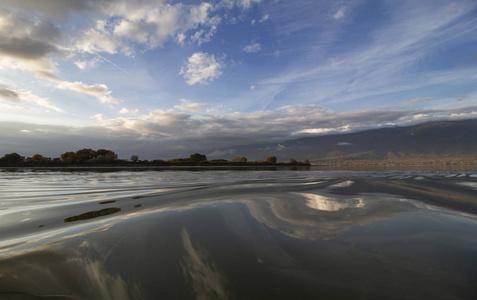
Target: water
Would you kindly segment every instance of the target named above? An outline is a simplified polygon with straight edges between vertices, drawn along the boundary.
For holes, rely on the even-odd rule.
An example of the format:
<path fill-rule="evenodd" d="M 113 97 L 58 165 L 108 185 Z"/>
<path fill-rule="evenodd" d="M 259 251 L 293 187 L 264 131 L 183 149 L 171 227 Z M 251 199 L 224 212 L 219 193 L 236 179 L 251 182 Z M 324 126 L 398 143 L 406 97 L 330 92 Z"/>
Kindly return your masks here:
<path fill-rule="evenodd" d="M 463 171 L 210 171 L 69 171 L 3 171 L 0 175 L 0 299 L 477 299 L 477 172 Z"/>

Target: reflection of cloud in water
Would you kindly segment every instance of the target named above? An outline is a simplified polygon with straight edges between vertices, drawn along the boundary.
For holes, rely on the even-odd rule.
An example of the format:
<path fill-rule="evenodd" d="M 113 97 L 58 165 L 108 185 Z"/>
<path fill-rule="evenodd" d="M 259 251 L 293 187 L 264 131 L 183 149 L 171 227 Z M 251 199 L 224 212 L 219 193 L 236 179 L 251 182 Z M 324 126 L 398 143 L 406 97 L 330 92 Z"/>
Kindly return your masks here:
<path fill-rule="evenodd" d="M 473 189 L 477 189 L 477 182 L 459 182 L 458 184 L 462 186 L 464 186 L 469 187 Z"/>
<path fill-rule="evenodd" d="M 240 201 L 247 205 L 252 216 L 269 227 L 278 230 L 284 234 L 296 238 L 313 240 L 331 238 L 357 225 L 362 225 L 391 217 L 397 213 L 415 211 L 416 207 L 412 202 L 402 201 L 396 196 L 384 194 L 366 194 L 359 197 L 335 195 L 322 191 L 322 194 L 312 193 L 283 193 L 279 195 L 270 194 L 266 196 L 260 196 L 250 195 L 246 200 Z"/>
<path fill-rule="evenodd" d="M 206 252 L 200 249 L 195 249 L 186 229 L 183 229 L 181 234 L 184 247 L 186 254 L 181 263 L 182 268 L 186 277 L 191 279 L 194 291 L 196 295 L 196 299 L 230 299 L 227 287 L 227 280 L 220 270 L 217 270 L 213 263 L 208 263 Z"/>
<path fill-rule="evenodd" d="M 128 286 L 122 277 L 118 275 L 112 275 L 105 270 L 100 261 L 89 258 L 84 258 L 78 251 L 70 249 L 65 251 L 60 251 L 54 247 L 39 247 L 33 249 L 28 253 L 7 259 L 1 260 L 0 283 L 0 296 L 16 296 L 25 295 L 24 291 L 41 296 L 50 295 L 61 295 L 65 298 L 80 299 L 142 299 L 137 285 Z"/>
<path fill-rule="evenodd" d="M 306 205 L 311 208 L 318 210 L 325 211 L 337 211 L 342 209 L 351 208 L 364 208 L 365 206 L 364 201 L 360 198 L 355 198 L 345 199 L 341 201 L 327 197 L 322 195 L 307 193 L 297 193 L 307 199 Z"/>
<path fill-rule="evenodd" d="M 335 184 L 329 186 L 328 188 L 341 188 L 348 187 L 354 184 L 354 182 L 350 180 L 346 180 L 348 181 L 345 181 Z"/>

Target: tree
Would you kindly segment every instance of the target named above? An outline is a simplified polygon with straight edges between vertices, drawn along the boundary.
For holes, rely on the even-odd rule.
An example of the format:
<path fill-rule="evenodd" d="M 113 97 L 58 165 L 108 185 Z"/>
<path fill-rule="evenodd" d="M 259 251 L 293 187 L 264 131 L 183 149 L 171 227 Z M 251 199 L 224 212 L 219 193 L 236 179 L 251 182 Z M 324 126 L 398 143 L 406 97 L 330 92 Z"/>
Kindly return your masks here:
<path fill-rule="evenodd" d="M 27 162 L 34 163 L 34 164 L 41 163 L 46 163 L 51 161 L 51 158 L 47 157 L 45 157 L 39 154 L 36 154 L 31 157 L 27 158 Z"/>
<path fill-rule="evenodd" d="M 243 157 L 236 157 L 232 158 L 232 162 L 246 163 L 248 161 L 246 157 L 242 156 Z"/>
<path fill-rule="evenodd" d="M 113 151 L 105 149 L 100 149 L 96 151 L 96 159 L 93 160 L 100 163 L 110 162 L 118 159 L 118 155 L 113 152 Z"/>
<path fill-rule="evenodd" d="M 274 164 L 278 161 L 277 160 L 276 156 L 271 156 L 267 158 L 267 163 Z"/>
<path fill-rule="evenodd" d="M 206 155 L 204 155 L 197 153 L 193 153 L 195 154 L 191 154 L 189 159 L 192 161 L 197 162 L 197 163 L 200 162 L 207 161 L 207 159 Z"/>
<path fill-rule="evenodd" d="M 8 163 L 17 163 L 24 162 L 26 158 L 16 153 L 5 154 L 1 159 L 0 157 L 0 161 Z"/>
<path fill-rule="evenodd" d="M 80 160 L 75 152 L 66 152 L 62 154 L 61 155 L 61 162 L 66 163 L 76 163 Z"/>
<path fill-rule="evenodd" d="M 304 164 L 309 165 L 311 164 L 309 160 L 307 159 L 305 159 L 304 162 Z"/>
<path fill-rule="evenodd" d="M 182 164 L 186 162 L 188 160 L 184 158 L 173 158 L 175 159 L 171 159 L 170 162 L 170 163 L 175 164 Z"/>
<path fill-rule="evenodd" d="M 292 164 L 297 164 L 297 161 L 296 160 L 292 158 L 292 160 L 291 158 L 289 163 Z"/>
<path fill-rule="evenodd" d="M 134 162 L 134 163 L 138 161 L 139 158 L 138 155 L 133 155 L 130 157 L 130 161 Z"/>
<path fill-rule="evenodd" d="M 95 150 L 85 148 L 77 151 L 76 154 L 79 161 L 80 162 L 86 162 L 93 159 L 97 157 L 96 151 L 93 151 Z"/>

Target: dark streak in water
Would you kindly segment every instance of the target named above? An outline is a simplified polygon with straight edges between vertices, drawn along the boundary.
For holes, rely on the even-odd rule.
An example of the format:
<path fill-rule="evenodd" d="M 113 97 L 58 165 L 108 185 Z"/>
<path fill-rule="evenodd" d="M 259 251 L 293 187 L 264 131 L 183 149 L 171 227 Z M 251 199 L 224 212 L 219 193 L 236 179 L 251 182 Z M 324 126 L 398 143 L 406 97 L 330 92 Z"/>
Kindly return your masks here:
<path fill-rule="evenodd" d="M 100 205 L 105 204 L 115 203 L 117 201 L 115 200 L 108 200 L 110 201 L 105 201 L 99 202 Z"/>
<path fill-rule="evenodd" d="M 64 222 L 75 222 L 75 221 L 91 219 L 104 216 L 109 215 L 120 212 L 121 210 L 120 208 L 112 207 L 113 208 L 108 208 L 97 211 L 93 211 L 89 212 L 76 216 L 74 216 L 64 219 Z"/>

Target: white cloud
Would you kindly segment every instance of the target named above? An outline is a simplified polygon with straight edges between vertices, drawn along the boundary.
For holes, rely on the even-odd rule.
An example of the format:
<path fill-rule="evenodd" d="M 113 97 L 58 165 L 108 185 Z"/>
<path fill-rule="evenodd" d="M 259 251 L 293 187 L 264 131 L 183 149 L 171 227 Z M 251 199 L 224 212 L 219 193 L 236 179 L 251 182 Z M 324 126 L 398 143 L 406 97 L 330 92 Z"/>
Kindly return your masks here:
<path fill-rule="evenodd" d="M 109 103 L 116 104 L 119 102 L 111 96 L 111 92 L 105 84 L 98 84 L 88 85 L 82 82 L 77 81 L 73 82 L 64 81 L 59 84 L 56 87 L 60 89 L 69 90 L 89 95 L 99 99 L 101 103 Z"/>
<path fill-rule="evenodd" d="M 260 51 L 261 50 L 261 46 L 260 43 L 253 43 L 250 45 L 248 45 L 243 48 L 243 52 L 244 51 L 248 53 L 255 53 Z"/>
<path fill-rule="evenodd" d="M 97 114 L 96 114 L 93 116 L 91 118 L 96 120 L 102 122 L 105 120 L 104 115 L 100 113 L 99 113 Z"/>
<path fill-rule="evenodd" d="M 197 112 L 206 107 L 210 105 L 208 105 L 203 103 L 199 103 L 193 102 L 189 100 L 185 99 L 181 99 L 181 104 L 173 107 L 179 110 L 184 111 Z"/>
<path fill-rule="evenodd" d="M 131 55 L 135 53 L 137 46 L 141 46 L 145 49 L 152 49 L 163 45 L 166 40 L 173 37 L 180 44 L 184 43 L 186 31 L 200 29 L 190 35 L 192 40 L 200 44 L 210 41 L 216 31 L 221 19 L 218 15 L 210 16 L 215 6 L 205 2 L 197 5 L 171 4 L 148 2 L 137 3 L 125 1 L 117 5 L 111 5 L 97 21 L 95 27 L 84 30 L 82 37 L 76 42 L 76 47 L 82 51 L 93 53 L 101 52 L 116 53 L 120 52 L 127 55 Z"/>
<path fill-rule="evenodd" d="M 87 65 L 87 61 L 75 61 L 75 64 L 79 69 L 83 70 L 85 69 Z"/>
<path fill-rule="evenodd" d="M 189 85 L 197 84 L 206 84 L 216 79 L 222 75 L 222 70 L 224 66 L 216 60 L 214 55 L 202 52 L 198 52 L 189 57 L 185 68 L 181 68 L 180 74 L 183 75 Z"/>
<path fill-rule="evenodd" d="M 335 20 L 339 20 L 343 18 L 345 15 L 345 10 L 342 6 L 334 15 L 333 17 Z"/>
<path fill-rule="evenodd" d="M 177 33 L 176 39 L 175 39 L 177 43 L 181 45 L 182 46 L 184 46 L 184 43 L 187 37 L 184 33 L 179 33 L 178 35 Z"/>
<path fill-rule="evenodd" d="M 98 64 L 99 60 L 99 56 L 97 56 L 91 59 L 85 59 L 81 60 L 79 59 L 75 61 L 74 62 L 74 63 L 79 69 L 84 70 L 86 69 L 95 67 Z"/>
<path fill-rule="evenodd" d="M 267 14 L 265 14 L 259 21 L 259 23 L 262 23 L 268 20 L 269 19 L 269 15 Z"/>
<path fill-rule="evenodd" d="M 124 107 L 119 111 L 119 114 L 126 114 L 135 115 L 139 113 L 139 111 L 140 110 L 136 109 L 131 110 Z"/>
<path fill-rule="evenodd" d="M 253 90 L 257 87 L 255 85 L 251 85 L 250 88 L 252 90 Z"/>
<path fill-rule="evenodd" d="M 255 3 L 259 3 L 262 1 L 260 0 L 237 0 L 236 2 L 238 6 L 242 8 L 243 9 L 248 9 Z"/>
<path fill-rule="evenodd" d="M 204 43 L 211 41 L 211 40 L 213 36 L 216 32 L 219 24 L 220 24 L 222 19 L 218 16 L 215 16 L 210 18 L 204 23 L 209 27 L 208 31 L 203 29 L 200 30 L 190 37 L 192 42 L 196 42 L 199 46 Z"/>

